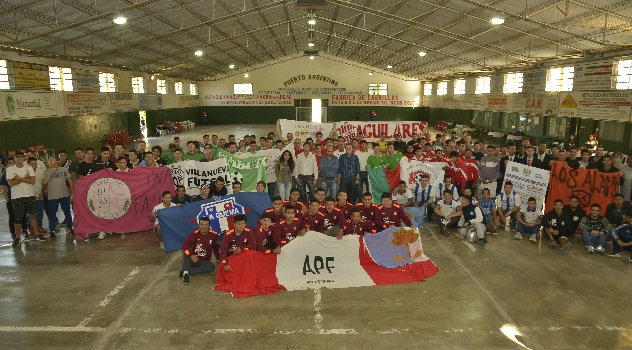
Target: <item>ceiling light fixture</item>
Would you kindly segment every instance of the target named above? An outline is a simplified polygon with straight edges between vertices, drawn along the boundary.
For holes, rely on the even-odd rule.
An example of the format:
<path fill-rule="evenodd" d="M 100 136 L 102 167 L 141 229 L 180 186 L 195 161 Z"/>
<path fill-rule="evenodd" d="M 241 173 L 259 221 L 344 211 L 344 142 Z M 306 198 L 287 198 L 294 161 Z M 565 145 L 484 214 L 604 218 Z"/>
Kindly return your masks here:
<path fill-rule="evenodd" d="M 194 54 L 199 57 L 203 55 L 203 51 L 199 50 L 196 50 Z"/>
<path fill-rule="evenodd" d="M 386 67 L 387 69 L 391 69 L 394 67 L 391 65 L 387 65 Z"/>
<path fill-rule="evenodd" d="M 314 25 L 316 24 L 316 20 L 314 19 L 310 19 L 308 22 L 309 25 Z"/>
<path fill-rule="evenodd" d="M 314 47 L 315 45 L 315 44 L 310 42 L 309 44 L 308 42 L 308 46 L 310 47 Z"/>
<path fill-rule="evenodd" d="M 490 20 L 491 23 L 495 25 L 499 25 L 503 24 L 505 20 L 502 18 L 495 17 Z"/>
<path fill-rule="evenodd" d="M 234 64 L 230 64 L 229 67 L 230 69 L 234 69 L 235 67 L 235 65 Z"/>
<path fill-rule="evenodd" d="M 122 25 L 126 23 L 127 22 L 127 18 L 122 16 L 119 16 L 115 18 L 114 17 L 113 21 L 115 24 Z"/>
<path fill-rule="evenodd" d="M 423 51 L 421 51 L 417 54 L 419 54 L 419 56 L 423 57 L 427 55 L 427 53 Z"/>

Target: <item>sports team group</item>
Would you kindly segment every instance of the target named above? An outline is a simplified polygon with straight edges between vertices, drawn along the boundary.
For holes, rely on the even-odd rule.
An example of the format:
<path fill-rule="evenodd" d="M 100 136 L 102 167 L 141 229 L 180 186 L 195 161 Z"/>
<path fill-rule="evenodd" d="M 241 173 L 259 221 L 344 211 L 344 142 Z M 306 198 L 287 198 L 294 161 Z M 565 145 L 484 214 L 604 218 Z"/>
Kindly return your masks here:
<path fill-rule="evenodd" d="M 264 212 L 254 229 L 248 229 L 246 215 L 236 215 L 233 228 L 223 235 L 212 231 L 209 218 L 200 218 L 198 229 L 188 235 L 182 245 L 183 260 L 180 275 L 188 285 L 190 276 L 214 271 L 213 257 L 222 264 L 224 271 L 231 271 L 226 258 L 246 250 L 257 250 L 266 254 L 278 254 L 286 243 L 310 230 L 336 237 L 381 231 L 386 228 L 407 226 L 421 229 L 425 222 L 438 224 L 440 234 L 474 237 L 473 242 L 483 246 L 487 243 L 486 235 L 496 235 L 501 225 L 519 241 L 527 234 L 531 242 L 539 242 L 541 231 L 551 248 L 563 255 L 571 246 L 571 239 L 577 232 L 589 253 L 606 254 L 607 239 L 612 241 L 611 257 L 620 259 L 622 250 L 632 251 L 632 208 L 630 201 L 632 186 L 632 156 L 627 157 L 627 164 L 620 164 L 620 156 L 604 154 L 603 146 L 597 144 L 578 147 L 572 144 L 563 149 L 554 144 L 549 150 L 545 142 L 536 147 L 531 145 L 529 139 L 500 146 L 486 145 L 483 140 L 474 142 L 468 133 L 445 135 L 413 134 L 411 140 L 405 141 L 398 134 L 392 142 L 383 133 L 377 142 L 367 142 L 360 133 L 350 143 L 335 135 L 335 128 L 331 135 L 316 134 L 316 138 L 299 139 L 289 132 L 284 139 L 272 132 L 265 136 L 246 135 L 238 141 L 233 134 L 226 139 L 204 134 L 202 141 L 192 140 L 181 146 L 178 135 L 164 151 L 160 146 L 147 147 L 145 141 L 140 141 L 137 149 L 126 150 L 122 144 L 101 147 L 98 157 L 92 148 L 74 150 L 75 159 L 71 160 L 63 149 L 45 165 L 32 150 L 18 151 L 6 161 L 7 168 L 0 180 L 9 215 L 9 224 L 14 246 L 19 246 L 23 240 L 40 241 L 54 240 L 58 233 L 57 211 L 61 208 L 68 238 L 74 236 L 72 221 L 73 184 L 78 179 L 105 169 L 127 172 L 137 166 L 159 167 L 187 160 L 209 162 L 221 156 L 220 149 L 239 157 L 255 156 L 258 151 L 276 148 L 282 151 L 275 168 L 275 178 L 257 183 L 257 192 L 268 192 L 273 206 Z M 572 168 L 593 168 L 605 173 L 619 173 L 621 177 L 620 191 L 608 206 L 604 218 L 599 204 L 591 204 L 589 215 L 581 208 L 579 198 L 571 196 L 568 203 L 556 198 L 554 205 L 546 214 L 534 198 L 528 198 L 526 207 L 511 182 L 502 182 L 509 160 L 550 171 L 553 161 L 561 161 Z M 381 205 L 376 205 L 370 192 L 367 167 L 395 169 L 404 157 L 412 161 L 441 163 L 445 174 L 442 182 L 431 184 L 428 176 L 422 175 L 412 187 L 402 180 L 394 191 L 380 194 Z M 157 211 L 168 207 L 220 197 L 229 193 L 225 180 L 221 177 L 202 186 L 199 195 L 189 196 L 184 186 L 177 186 L 175 193 L 165 192 L 149 218 L 154 224 L 160 244 L 164 248 Z M 232 182 L 231 193 L 241 192 L 241 182 Z M 45 212 L 48 218 L 49 232 L 42 227 Z M 97 239 L 104 239 L 107 233 L 99 231 Z"/>

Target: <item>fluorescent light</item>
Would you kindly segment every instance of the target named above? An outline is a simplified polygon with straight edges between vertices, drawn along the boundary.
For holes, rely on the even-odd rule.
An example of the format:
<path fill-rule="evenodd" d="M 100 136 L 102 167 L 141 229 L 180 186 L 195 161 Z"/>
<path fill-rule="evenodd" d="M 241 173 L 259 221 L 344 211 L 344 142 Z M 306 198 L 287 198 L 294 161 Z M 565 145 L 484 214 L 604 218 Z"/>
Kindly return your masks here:
<path fill-rule="evenodd" d="M 417 54 L 419 54 L 419 56 L 423 57 L 427 55 L 427 53 L 423 51 L 421 51 Z"/>
<path fill-rule="evenodd" d="M 121 25 L 126 23 L 128 19 L 122 16 L 119 16 L 115 18 L 114 17 L 113 22 L 116 24 Z"/>
<path fill-rule="evenodd" d="M 235 67 L 235 65 L 234 64 L 230 64 L 229 67 L 230 69 L 234 69 Z"/>
<path fill-rule="evenodd" d="M 491 23 L 495 25 L 499 25 L 503 24 L 505 20 L 503 18 L 499 18 L 495 17 L 490 20 Z"/>
<path fill-rule="evenodd" d="M 315 44 L 310 42 L 309 44 L 308 42 L 308 46 L 310 47 L 314 47 L 315 45 Z"/>
<path fill-rule="evenodd" d="M 199 56 L 198 57 L 203 55 L 203 51 L 199 50 L 198 50 L 194 52 L 195 56 Z"/>
<path fill-rule="evenodd" d="M 309 25 L 314 25 L 316 24 L 316 20 L 312 19 L 311 18 L 308 22 Z"/>
<path fill-rule="evenodd" d="M 387 69 L 391 69 L 394 67 L 391 65 L 387 65 L 386 67 Z"/>

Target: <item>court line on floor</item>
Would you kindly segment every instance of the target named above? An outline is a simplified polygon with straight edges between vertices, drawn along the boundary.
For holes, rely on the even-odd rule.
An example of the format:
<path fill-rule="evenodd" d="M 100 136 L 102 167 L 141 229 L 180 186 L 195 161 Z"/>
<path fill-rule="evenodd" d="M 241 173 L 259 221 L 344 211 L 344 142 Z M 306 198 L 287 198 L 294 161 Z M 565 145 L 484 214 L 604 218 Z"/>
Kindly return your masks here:
<path fill-rule="evenodd" d="M 97 306 L 98 307 L 97 311 L 82 320 L 76 327 L 85 327 L 104 307 L 108 305 L 112 298 L 116 295 L 126 286 L 128 282 L 132 280 L 140 271 L 139 267 L 135 267 L 126 278 L 109 293 Z"/>

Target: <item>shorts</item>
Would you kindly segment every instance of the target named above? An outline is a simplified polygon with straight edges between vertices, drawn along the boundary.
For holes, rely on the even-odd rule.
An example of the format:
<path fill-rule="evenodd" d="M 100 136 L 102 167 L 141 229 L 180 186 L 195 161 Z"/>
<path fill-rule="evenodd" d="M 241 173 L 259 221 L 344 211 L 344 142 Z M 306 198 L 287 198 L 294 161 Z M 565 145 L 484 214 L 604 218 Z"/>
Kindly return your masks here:
<path fill-rule="evenodd" d="M 30 215 L 36 215 L 36 199 L 33 195 L 32 197 L 27 197 L 15 198 L 11 199 L 11 203 L 13 207 L 15 218 L 19 218 L 23 217 L 26 213 Z"/>

